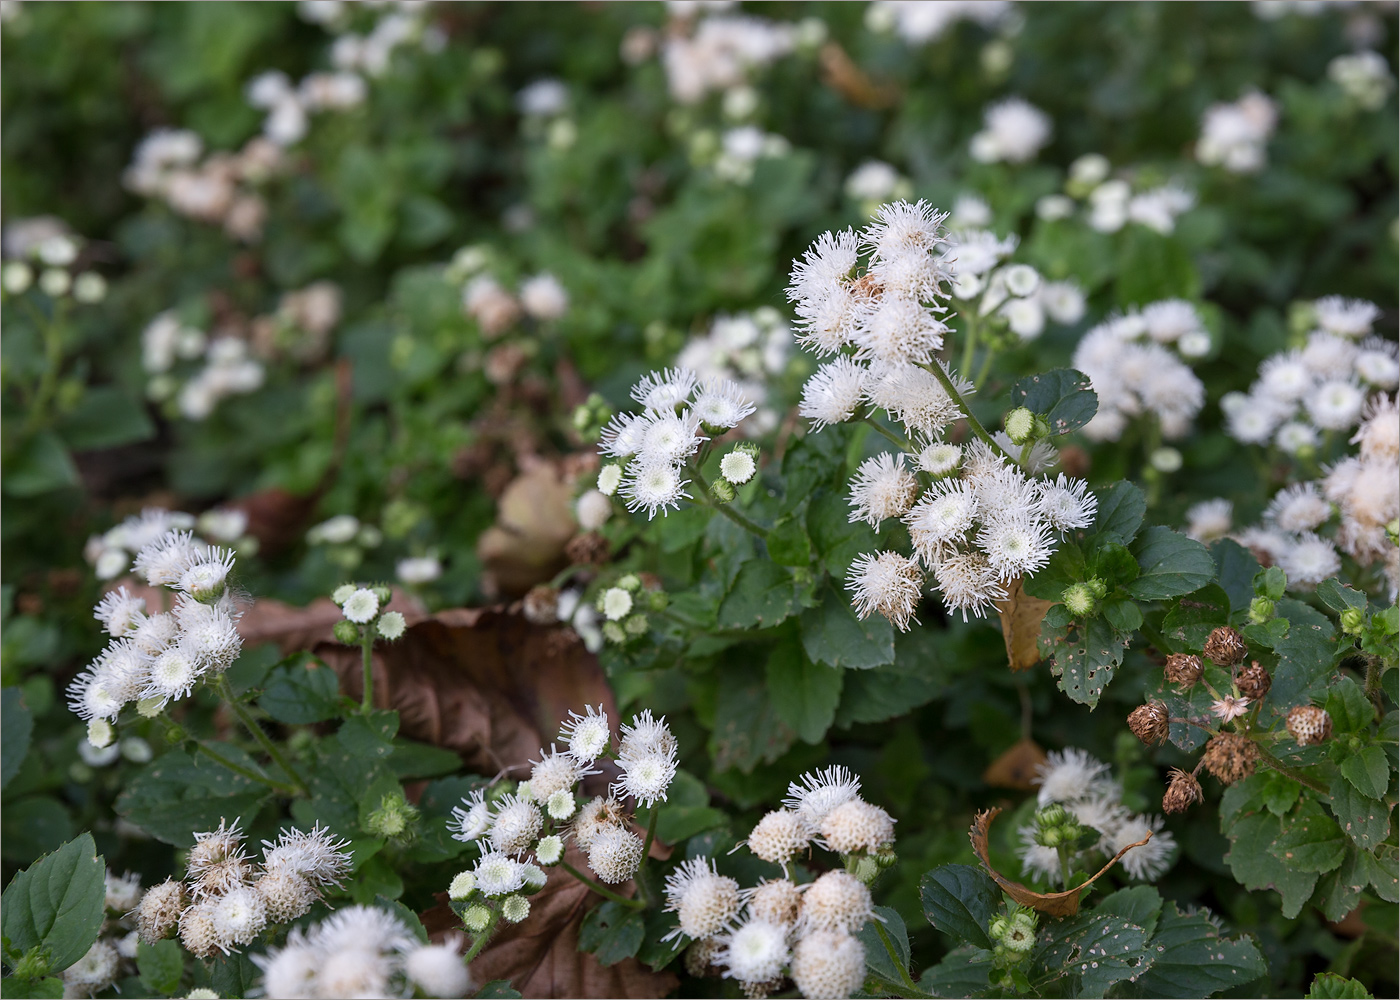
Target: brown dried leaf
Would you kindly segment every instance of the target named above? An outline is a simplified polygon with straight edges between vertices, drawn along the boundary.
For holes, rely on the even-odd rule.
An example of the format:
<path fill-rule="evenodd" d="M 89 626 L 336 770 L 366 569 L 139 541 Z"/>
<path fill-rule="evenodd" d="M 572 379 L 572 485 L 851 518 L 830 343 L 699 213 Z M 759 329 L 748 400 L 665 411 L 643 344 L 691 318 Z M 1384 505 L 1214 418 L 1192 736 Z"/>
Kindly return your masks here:
<path fill-rule="evenodd" d="M 296 544 L 303 536 L 320 497 L 319 489 L 307 495 L 297 495 L 279 487 L 272 487 L 232 501 L 228 506 L 244 512 L 248 518 L 247 532 L 258 540 L 261 552 L 266 555 L 280 552 Z"/>
<path fill-rule="evenodd" d="M 1078 912 L 1082 891 L 1103 875 L 1129 850 L 1146 844 L 1152 837 L 1150 830 L 1144 839 L 1126 846 L 1104 865 L 1102 869 L 1079 886 L 1062 892 L 1046 894 L 1032 890 L 999 874 L 992 866 L 989 859 L 989 831 L 991 823 L 1002 810 L 997 806 L 977 814 L 969 833 L 973 849 L 984 870 L 1000 887 L 1018 903 L 1055 917 L 1073 916 Z"/>
<path fill-rule="evenodd" d="M 995 759 L 984 772 L 983 779 L 989 786 L 1030 792 L 1036 787 L 1037 767 L 1048 759 L 1046 753 L 1032 738 L 1024 737 Z"/>
<path fill-rule="evenodd" d="M 505 978 L 526 997 L 576 997 L 645 998 L 665 996 L 678 986 L 678 978 L 670 972 L 654 972 L 633 958 L 604 968 L 593 955 L 578 952 L 579 929 L 588 911 L 603 901 L 560 867 L 550 868 L 546 886 L 530 898 L 531 911 L 527 921 L 502 928 L 471 966 L 472 978 L 479 983 Z M 460 923 L 445 902 L 421 915 L 426 929 L 436 939 L 460 928 Z M 587 865 L 582 853 L 572 845 L 564 859 L 577 869 Z M 616 888 L 625 897 L 633 894 L 631 882 Z"/>
<path fill-rule="evenodd" d="M 866 108 L 877 109 L 893 106 L 900 98 L 899 87 L 889 83 L 877 84 L 852 60 L 839 43 L 829 41 L 822 46 L 819 56 L 823 82 L 853 104 Z"/>
<path fill-rule="evenodd" d="M 508 769 L 517 775 L 541 749 L 557 739 L 558 727 L 572 711 L 599 704 L 616 720 L 616 703 L 595 657 L 587 651 L 572 630 L 563 627 L 547 628 L 532 625 L 520 614 L 498 608 L 449 610 L 417 622 L 398 642 L 377 644 L 373 659 L 375 705 L 399 711 L 402 735 L 460 752 L 469 769 L 490 775 Z M 358 700 L 361 695 L 361 650 L 323 641 L 313 651 L 338 672 L 343 692 Z"/>
<path fill-rule="evenodd" d="M 1007 587 L 1007 598 L 997 603 L 1010 669 L 1016 671 L 1029 669 L 1039 662 L 1041 657 L 1037 645 L 1042 620 L 1053 602 L 1033 597 L 1024 592 L 1021 578 L 1014 578 Z"/>
<path fill-rule="evenodd" d="M 499 501 L 497 523 L 480 535 L 476 551 L 502 594 L 519 597 L 535 585 L 546 581 L 568 564 L 563 549 L 577 529 L 572 509 L 572 491 L 558 467 L 546 462 L 540 462 L 518 475 L 508 486 Z"/>

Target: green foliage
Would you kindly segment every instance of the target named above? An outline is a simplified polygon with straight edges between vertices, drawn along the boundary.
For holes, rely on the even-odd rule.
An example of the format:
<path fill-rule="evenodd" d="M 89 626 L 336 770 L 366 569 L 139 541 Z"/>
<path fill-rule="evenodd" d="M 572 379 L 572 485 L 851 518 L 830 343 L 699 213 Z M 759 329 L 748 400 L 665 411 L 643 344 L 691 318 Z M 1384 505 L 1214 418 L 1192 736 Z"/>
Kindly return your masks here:
<path fill-rule="evenodd" d="M 46 971 L 59 972 L 71 965 L 84 955 L 97 937 L 104 915 L 104 867 L 102 858 L 97 855 L 92 835 L 85 833 L 42 858 L 13 878 L 4 890 L 3 907 L 3 924 L 7 953 L 11 948 L 22 953 L 38 948 L 42 957 L 41 963 Z M 29 978 L 41 979 L 42 973 Z"/>

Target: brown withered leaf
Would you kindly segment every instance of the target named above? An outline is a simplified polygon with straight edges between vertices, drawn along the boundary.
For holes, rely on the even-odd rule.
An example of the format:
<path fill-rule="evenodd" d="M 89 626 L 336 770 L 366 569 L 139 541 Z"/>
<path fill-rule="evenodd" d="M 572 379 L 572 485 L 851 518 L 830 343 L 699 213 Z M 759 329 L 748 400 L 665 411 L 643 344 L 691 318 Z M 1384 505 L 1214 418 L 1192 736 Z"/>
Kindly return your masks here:
<path fill-rule="evenodd" d="M 524 996 L 544 998 L 569 997 L 646 998 L 665 996 L 678 986 L 677 976 L 667 971 L 654 972 L 633 957 L 606 968 L 593 955 L 578 952 L 579 929 L 589 910 L 603 901 L 560 867 L 549 868 L 546 886 L 530 898 L 532 912 L 523 923 L 503 927 L 471 966 L 472 977 L 478 984 L 505 978 Z M 421 915 L 426 929 L 435 941 L 460 928 L 460 923 L 445 902 Z M 587 863 L 579 850 L 571 845 L 564 860 L 581 871 Z M 625 897 L 633 894 L 631 882 L 616 888 Z"/>
<path fill-rule="evenodd" d="M 889 83 L 877 84 L 853 61 L 840 44 L 834 41 L 829 41 L 821 47 L 819 58 L 823 82 L 853 104 L 865 108 L 878 109 L 893 106 L 901 97 L 899 88 Z"/>
<path fill-rule="evenodd" d="M 1002 890 L 1019 903 L 1055 917 L 1073 916 L 1078 912 L 1082 890 L 1102 876 L 1129 850 L 1146 844 L 1152 837 L 1150 830 L 1144 839 L 1123 848 L 1094 875 L 1077 887 L 1056 893 L 1039 893 L 998 873 L 992 866 L 989 859 L 989 831 L 991 823 L 1002 810 L 997 806 L 976 815 L 969 834 L 973 849 L 983 868 Z"/>
<path fill-rule="evenodd" d="M 497 522 L 478 538 L 477 553 L 502 594 L 520 597 L 536 584 L 546 581 L 568 564 L 563 548 L 578 529 L 572 510 L 572 490 L 556 465 L 541 460 L 524 471 L 508 485 L 499 500 Z"/>
<path fill-rule="evenodd" d="M 991 787 L 1030 791 L 1037 787 L 1033 780 L 1037 777 L 1037 767 L 1048 759 L 1046 753 L 1032 738 L 1024 737 L 995 759 L 984 772 L 983 781 Z"/>
<path fill-rule="evenodd" d="M 499 608 L 449 610 L 416 622 L 398 642 L 377 644 L 373 654 L 374 698 L 376 706 L 398 710 L 402 735 L 459 752 L 470 770 L 492 775 L 508 768 L 516 777 L 543 748 L 557 740 L 558 728 L 571 711 L 581 711 L 585 705 L 600 705 L 616 720 L 617 707 L 600 666 L 569 628 L 532 626 L 521 614 Z M 313 651 L 339 673 L 342 691 L 358 700 L 362 690 L 361 650 L 323 641 Z"/>
<path fill-rule="evenodd" d="M 1030 596 L 1024 591 L 1021 578 L 1014 578 L 1007 587 L 1007 599 L 995 603 L 999 613 L 1010 668 L 1013 672 L 1029 669 L 1039 662 L 1041 658 L 1037 645 L 1042 621 L 1047 611 L 1055 603 Z"/>

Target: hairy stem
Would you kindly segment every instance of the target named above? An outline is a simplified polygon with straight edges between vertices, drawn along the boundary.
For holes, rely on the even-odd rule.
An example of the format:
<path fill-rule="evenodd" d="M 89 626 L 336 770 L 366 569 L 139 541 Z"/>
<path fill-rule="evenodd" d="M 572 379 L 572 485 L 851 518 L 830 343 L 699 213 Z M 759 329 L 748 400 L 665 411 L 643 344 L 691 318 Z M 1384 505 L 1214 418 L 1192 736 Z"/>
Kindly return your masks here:
<path fill-rule="evenodd" d="M 201 741 L 196 741 L 196 748 L 211 759 L 230 771 L 247 779 L 264 785 L 283 795 L 295 795 L 298 791 L 294 787 L 281 783 L 226 759 L 212 748 Z"/>
<path fill-rule="evenodd" d="M 709 484 L 696 464 L 688 464 L 687 469 L 700 487 L 700 497 L 692 501 L 717 511 L 756 537 L 767 542 L 769 535 L 767 530 L 732 508 L 731 504 L 715 502 L 709 494 Z"/>
<path fill-rule="evenodd" d="M 487 927 L 478 935 L 474 939 L 472 946 L 461 958 L 464 965 L 468 964 L 479 955 L 489 941 L 499 921 L 499 911 L 493 909 L 491 920 Z"/>
<path fill-rule="evenodd" d="M 967 321 L 967 329 L 960 367 L 962 372 L 970 372 L 974 363 L 978 324 L 975 314 L 964 314 Z M 989 349 L 988 355 L 989 359 L 991 353 Z"/>
<path fill-rule="evenodd" d="M 309 794 L 309 790 L 305 782 L 289 763 L 285 756 L 261 728 L 258 723 L 235 696 L 224 674 L 219 674 L 215 684 L 216 690 L 248 731 L 273 760 L 281 771 L 290 779 L 296 791 L 302 794 Z"/>
<path fill-rule="evenodd" d="M 649 861 L 649 854 L 655 835 L 659 814 L 659 808 L 653 804 L 644 841 L 641 864 L 636 881 L 643 902 L 649 906 L 652 902 L 649 885 L 641 874 L 646 871 Z"/>
<path fill-rule="evenodd" d="M 865 415 L 861 419 L 896 446 L 909 453 L 913 454 L 917 450 L 909 440 L 897 434 L 870 415 Z"/>
<path fill-rule="evenodd" d="M 922 995 L 910 976 L 903 960 L 898 954 L 891 939 L 879 919 L 872 921 L 879 937 L 892 963 L 899 973 L 902 981 L 906 988 L 913 991 L 915 995 Z"/>
<path fill-rule="evenodd" d="M 937 378 L 945 391 L 955 403 L 975 435 L 991 448 L 998 455 L 1009 460 L 1010 458 L 989 433 L 973 413 L 942 366 L 936 362 L 921 365 Z"/>
<path fill-rule="evenodd" d="M 362 658 L 362 712 L 367 715 L 372 711 L 373 702 L 372 648 L 376 629 L 372 624 L 363 627 L 361 636 Z"/>
<path fill-rule="evenodd" d="M 560 862 L 560 867 L 598 894 L 609 900 L 633 909 L 643 909 L 647 905 L 641 900 L 624 897 L 585 875 L 566 862 Z"/>

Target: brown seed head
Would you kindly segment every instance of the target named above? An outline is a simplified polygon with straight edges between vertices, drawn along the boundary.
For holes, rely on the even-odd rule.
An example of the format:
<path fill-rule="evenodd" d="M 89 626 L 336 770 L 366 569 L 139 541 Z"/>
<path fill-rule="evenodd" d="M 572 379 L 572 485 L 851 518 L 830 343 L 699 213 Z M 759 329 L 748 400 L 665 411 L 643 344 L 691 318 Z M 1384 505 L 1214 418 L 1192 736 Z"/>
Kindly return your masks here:
<path fill-rule="evenodd" d="M 696 978 L 720 976 L 721 971 L 714 963 L 713 959 L 719 948 L 718 942 L 713 938 L 706 938 L 693 942 L 687 949 L 684 956 L 684 966 L 689 975 Z"/>
<path fill-rule="evenodd" d="M 565 546 L 565 554 L 572 563 L 582 565 L 600 565 L 606 562 L 610 555 L 610 544 L 604 536 L 595 532 L 585 532 L 574 536 Z"/>
<path fill-rule="evenodd" d="M 559 591 L 555 588 L 542 584 L 534 587 L 526 594 L 522 602 L 522 612 L 527 621 L 536 625 L 548 625 L 558 623 L 557 611 Z"/>
<path fill-rule="evenodd" d="M 1162 743 L 1167 737 L 1169 732 L 1169 715 L 1166 705 L 1159 701 L 1151 701 L 1133 710 L 1127 718 L 1129 728 L 1145 745 L 1152 746 Z"/>
<path fill-rule="evenodd" d="M 1260 753 L 1256 743 L 1243 734 L 1228 732 L 1214 737 L 1207 745 L 1202 758 L 1203 763 L 1207 770 L 1226 786 L 1253 775 Z"/>
<path fill-rule="evenodd" d="M 1332 735 L 1332 720 L 1325 709 L 1309 705 L 1299 705 L 1291 710 L 1286 721 L 1286 727 L 1295 740 L 1301 745 L 1313 745 L 1322 743 Z"/>
<path fill-rule="evenodd" d="M 1187 688 L 1192 687 L 1201 677 L 1203 670 L 1201 659 L 1193 654 L 1177 653 L 1168 656 L 1164 671 L 1166 679 L 1172 683 Z"/>
<path fill-rule="evenodd" d="M 1239 632 L 1227 625 L 1215 628 L 1206 641 L 1203 652 L 1206 657 L 1218 665 L 1226 667 L 1231 666 L 1242 661 L 1247 651 L 1245 641 Z"/>
<path fill-rule="evenodd" d="M 1236 679 L 1236 685 L 1243 696 L 1253 702 L 1257 702 L 1266 696 L 1271 687 L 1272 679 L 1268 672 L 1257 661 L 1253 661 L 1249 667 L 1241 671 Z"/>
<path fill-rule="evenodd" d="M 1169 814 L 1183 812 L 1192 804 L 1203 799 L 1203 793 L 1200 783 L 1193 775 L 1178 768 L 1172 768 L 1169 774 L 1169 783 L 1162 801 L 1164 811 Z"/>

